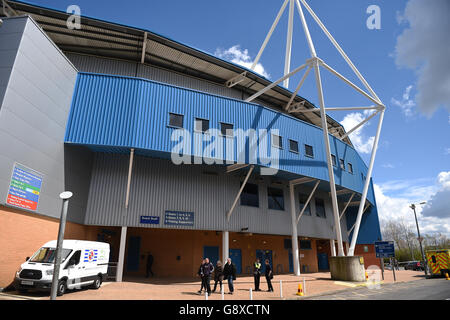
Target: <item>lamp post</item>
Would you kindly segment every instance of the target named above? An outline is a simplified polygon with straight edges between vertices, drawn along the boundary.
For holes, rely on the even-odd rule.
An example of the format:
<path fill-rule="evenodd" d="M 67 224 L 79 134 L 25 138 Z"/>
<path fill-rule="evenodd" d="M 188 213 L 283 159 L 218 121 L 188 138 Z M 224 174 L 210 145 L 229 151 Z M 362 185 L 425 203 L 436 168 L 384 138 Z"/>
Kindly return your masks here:
<path fill-rule="evenodd" d="M 59 282 L 59 272 L 61 261 L 61 255 L 63 243 L 65 227 L 67 214 L 68 204 L 69 199 L 73 196 L 72 192 L 67 191 L 60 194 L 59 196 L 63 203 L 61 214 L 59 229 L 57 242 L 56 249 L 54 267 L 52 283 L 51 290 L 50 300 L 55 300 L 57 295 L 58 288 Z"/>
<path fill-rule="evenodd" d="M 425 258 L 425 256 L 422 245 L 422 239 L 420 233 L 417 217 L 416 212 L 416 204 L 411 204 L 410 207 L 413 211 L 415 216 L 415 220 L 418 234 L 418 238 L 421 252 L 422 258 L 424 265 L 424 269 L 426 277 L 428 274 L 428 267 L 427 262 Z M 417 205 L 421 205 L 426 204 L 426 202 L 422 202 Z"/>

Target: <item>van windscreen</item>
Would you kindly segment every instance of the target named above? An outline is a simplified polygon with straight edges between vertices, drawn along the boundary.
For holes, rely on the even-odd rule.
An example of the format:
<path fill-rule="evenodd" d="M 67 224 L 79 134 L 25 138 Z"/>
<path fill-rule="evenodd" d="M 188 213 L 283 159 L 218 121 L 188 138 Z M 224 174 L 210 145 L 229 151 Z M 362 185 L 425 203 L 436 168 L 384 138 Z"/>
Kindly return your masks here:
<path fill-rule="evenodd" d="M 41 263 L 54 263 L 55 258 L 56 254 L 56 248 L 42 248 L 33 255 L 33 257 L 28 261 L 32 262 Z M 71 249 L 62 249 L 61 259 L 61 263 L 65 261 L 72 251 Z"/>

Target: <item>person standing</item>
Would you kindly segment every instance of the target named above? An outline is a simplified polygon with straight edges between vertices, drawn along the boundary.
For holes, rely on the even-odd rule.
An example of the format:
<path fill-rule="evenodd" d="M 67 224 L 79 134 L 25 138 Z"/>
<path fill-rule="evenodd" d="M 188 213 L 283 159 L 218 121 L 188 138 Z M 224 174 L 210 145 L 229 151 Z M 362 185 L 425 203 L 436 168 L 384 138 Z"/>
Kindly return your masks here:
<path fill-rule="evenodd" d="M 203 282 L 204 283 L 203 286 L 207 292 L 209 297 L 210 293 L 211 295 L 211 289 L 210 285 L 211 275 L 213 273 L 214 269 L 214 267 L 212 263 L 210 263 L 209 258 L 205 258 L 205 262 L 202 266 Z"/>
<path fill-rule="evenodd" d="M 213 290 L 211 291 L 214 292 L 215 292 L 217 287 L 217 283 L 220 283 L 220 291 L 222 291 L 222 282 L 224 277 L 223 270 L 222 262 L 221 261 L 217 261 L 216 266 L 214 270 L 214 281 L 215 281 Z"/>
<path fill-rule="evenodd" d="M 227 262 L 224 267 L 223 270 L 224 275 L 224 279 L 226 279 L 228 283 L 229 290 L 229 294 L 233 295 L 234 289 L 233 280 L 236 280 L 236 268 L 234 264 L 232 262 L 230 258 L 227 258 Z"/>
<path fill-rule="evenodd" d="M 201 287 L 199 291 L 197 292 L 200 294 L 201 294 L 204 287 L 204 281 L 203 266 L 205 263 L 205 259 L 202 259 L 202 261 L 198 271 L 198 274 L 201 278 Z M 206 291 L 206 286 L 205 289 Z"/>
<path fill-rule="evenodd" d="M 271 281 L 273 278 L 273 271 L 269 263 L 269 261 L 267 258 L 265 261 L 265 277 L 267 282 L 268 288 L 268 292 L 272 292 L 274 291 L 272 286 Z"/>
<path fill-rule="evenodd" d="M 146 276 L 148 279 L 151 273 L 152 278 L 154 275 L 152 271 L 152 267 L 153 261 L 154 260 L 152 255 L 149 251 L 147 259 L 146 272 Z"/>
<path fill-rule="evenodd" d="M 259 259 L 256 259 L 256 260 L 253 266 L 253 273 L 254 277 L 255 291 L 261 291 L 259 287 L 260 285 L 261 267 L 262 267 Z"/>

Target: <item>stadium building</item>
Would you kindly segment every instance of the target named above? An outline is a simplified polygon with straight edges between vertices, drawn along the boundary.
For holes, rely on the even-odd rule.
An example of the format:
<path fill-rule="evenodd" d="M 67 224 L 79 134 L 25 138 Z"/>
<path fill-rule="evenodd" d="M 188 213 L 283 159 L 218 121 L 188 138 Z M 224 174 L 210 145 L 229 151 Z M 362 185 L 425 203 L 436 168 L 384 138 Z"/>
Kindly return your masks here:
<path fill-rule="evenodd" d="M 336 235 L 320 112 L 300 112 L 317 107 L 297 94 L 292 102 L 299 112 L 287 112 L 285 108 L 294 93 L 247 69 L 150 31 L 82 16 L 80 29 L 67 27 L 68 13 L 17 1 L 2 1 L 0 37 L 0 288 L 8 285 L 22 262 L 46 242 L 57 238 L 61 204 L 59 194 L 66 189 L 74 193 L 69 205 L 65 238 L 108 242 L 112 247 L 110 261 L 118 263 L 118 280 L 145 276 L 146 257 L 150 252 L 154 258 L 153 272 L 159 277 L 194 277 L 203 257 L 208 257 L 214 262 L 230 255 L 240 274 L 249 274 L 255 258 L 270 260 L 276 273 L 293 273 L 295 265 L 293 250 L 297 249 L 301 273 L 329 270 L 328 257 L 336 254 Z M 347 254 L 354 230 L 368 168 L 352 144 L 341 124 L 326 116 L 344 247 Z M 379 263 L 374 254 L 374 242 L 381 238 L 373 186 L 370 182 L 354 253 L 363 256 L 366 266 Z M 262 141 L 268 142 L 267 156 L 275 154 L 270 163 L 261 155 Z M 264 92 L 249 103 L 245 100 L 265 88 Z M 228 80 L 246 75 L 231 86 Z M 181 154 L 185 163 L 175 163 Z M 233 133 L 241 130 L 243 137 Z M 209 153 L 213 141 L 215 148 Z"/>

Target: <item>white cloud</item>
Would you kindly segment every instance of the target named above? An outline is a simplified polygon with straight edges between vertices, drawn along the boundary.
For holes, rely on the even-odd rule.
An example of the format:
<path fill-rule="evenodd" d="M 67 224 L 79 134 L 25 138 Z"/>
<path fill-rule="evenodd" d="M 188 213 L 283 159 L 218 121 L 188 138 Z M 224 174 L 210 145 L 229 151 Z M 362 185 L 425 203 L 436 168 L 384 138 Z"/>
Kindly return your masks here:
<path fill-rule="evenodd" d="M 446 107 L 450 112 L 450 58 L 449 32 L 450 28 L 450 1 L 446 0 L 409 0 L 403 14 L 399 15 L 398 21 L 409 25 L 397 39 L 396 48 L 396 62 L 398 66 L 405 67 L 415 70 L 417 75 L 417 94 L 415 98 L 417 104 L 423 113 L 430 115 L 440 107 Z"/>
<path fill-rule="evenodd" d="M 391 103 L 396 106 L 401 108 L 404 115 L 409 117 L 413 115 L 413 110 L 416 105 L 413 99 L 410 98 L 411 95 L 411 91 L 413 87 L 414 86 L 410 85 L 405 90 L 402 96 L 402 100 L 398 100 L 394 98 L 391 99 Z"/>
<path fill-rule="evenodd" d="M 235 45 L 228 49 L 222 49 L 218 48 L 215 53 L 216 56 L 242 66 L 248 69 L 250 69 L 254 61 L 249 54 L 247 49 L 242 50 L 240 45 Z M 262 64 L 258 62 L 255 67 L 254 71 L 268 79 L 270 79 L 270 75 L 266 71 Z"/>
<path fill-rule="evenodd" d="M 403 220 L 415 224 L 413 212 L 409 206 L 413 203 L 418 203 L 424 201 L 428 201 L 425 206 L 416 205 L 416 210 L 418 217 L 421 231 L 424 233 L 431 233 L 440 232 L 450 237 L 450 216 L 449 212 L 450 204 L 450 171 L 448 172 L 442 172 L 438 175 L 436 183 L 425 183 L 431 179 L 401 180 L 391 181 L 380 184 L 375 184 L 374 188 L 380 220 L 393 220 L 398 221 Z"/>
<path fill-rule="evenodd" d="M 383 164 L 382 167 L 385 168 L 390 169 L 394 169 L 395 167 L 394 165 L 390 163 L 385 163 L 387 164 Z"/>
<path fill-rule="evenodd" d="M 353 132 L 349 136 L 357 151 L 361 153 L 365 153 L 367 154 L 372 152 L 373 145 L 375 138 L 374 136 L 367 137 L 363 132 L 363 128 L 369 124 L 367 123 Z M 370 111 L 367 110 L 362 113 L 351 113 L 346 115 L 344 119 L 340 122 L 344 127 L 347 132 L 352 129 L 370 115 Z"/>
<path fill-rule="evenodd" d="M 450 148 L 445 148 L 445 152 L 444 150 L 445 155 L 450 155 Z"/>
<path fill-rule="evenodd" d="M 446 172 L 441 172 L 438 177 L 438 181 L 440 188 L 429 200 L 423 210 L 423 215 L 429 217 L 446 218 L 450 218 L 450 171 Z"/>

